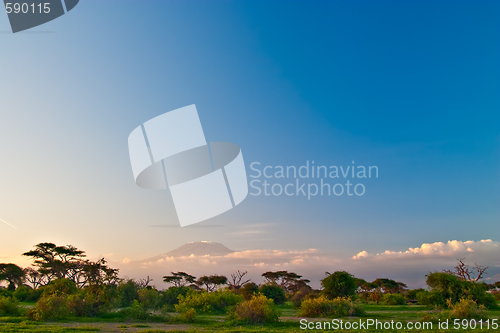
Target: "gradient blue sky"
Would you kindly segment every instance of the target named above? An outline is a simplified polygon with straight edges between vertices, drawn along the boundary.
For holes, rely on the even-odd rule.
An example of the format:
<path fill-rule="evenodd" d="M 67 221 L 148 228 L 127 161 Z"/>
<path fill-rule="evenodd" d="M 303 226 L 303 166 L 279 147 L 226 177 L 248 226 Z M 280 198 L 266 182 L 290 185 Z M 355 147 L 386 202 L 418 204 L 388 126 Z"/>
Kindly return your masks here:
<path fill-rule="evenodd" d="M 348 256 L 361 252 L 399 251 L 436 241 L 499 239 L 500 167 L 500 66 L 500 3 L 494 1 L 88 1 L 83 1 L 65 16 L 23 33 L 11 34 L 6 14 L 0 16 L 0 116 L 0 218 L 18 227 L 14 229 L 0 223 L 0 257 L 21 262 L 17 256 L 41 240 L 75 245 L 95 256 L 112 254 L 117 259 L 140 259 L 168 251 L 190 241 L 212 240 L 236 250 L 274 248 L 294 250 L 313 248 Z M 303 165 L 308 159 L 326 165 L 378 165 L 380 178 L 366 182 L 367 191 L 363 197 L 317 197 L 310 201 L 300 197 L 248 197 L 239 207 L 203 223 L 220 228 L 164 228 L 151 226 L 177 224 L 169 193 L 139 189 L 133 182 L 127 147 L 127 136 L 136 126 L 160 114 L 190 104 L 196 104 L 207 140 L 234 142 L 241 146 L 246 164 L 257 161 L 265 165 Z"/>

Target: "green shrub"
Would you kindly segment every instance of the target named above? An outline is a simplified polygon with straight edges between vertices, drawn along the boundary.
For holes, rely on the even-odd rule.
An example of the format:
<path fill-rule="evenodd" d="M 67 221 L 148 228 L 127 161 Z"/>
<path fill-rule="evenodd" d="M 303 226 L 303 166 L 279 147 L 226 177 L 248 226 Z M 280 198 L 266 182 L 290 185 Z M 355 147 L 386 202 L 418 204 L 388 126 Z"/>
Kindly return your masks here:
<path fill-rule="evenodd" d="M 24 312 L 22 307 L 19 306 L 19 302 L 16 298 L 10 297 L 6 297 L 0 296 L 0 316 L 21 316 Z"/>
<path fill-rule="evenodd" d="M 321 280 L 321 284 L 323 288 L 323 292 L 327 298 L 333 299 L 340 297 L 346 297 L 355 295 L 357 288 L 356 279 L 352 275 L 347 272 L 343 271 L 337 271 Z"/>
<path fill-rule="evenodd" d="M 399 294 L 385 293 L 387 294 L 383 294 L 382 299 L 383 302 L 387 305 L 405 305 L 406 303 L 405 297 L 403 295 Z"/>
<path fill-rule="evenodd" d="M 75 283 L 67 279 L 59 279 L 52 282 L 44 288 L 42 295 L 34 307 L 27 312 L 30 319 L 38 321 L 43 320 L 60 320 L 75 316 L 82 317 L 93 317 L 98 316 L 107 311 L 118 304 L 119 296 L 115 286 L 111 285 L 92 285 L 79 290 Z"/>
<path fill-rule="evenodd" d="M 437 291 L 429 291 L 423 290 L 425 291 L 418 292 L 417 295 L 417 300 L 420 305 L 434 305 L 438 306 L 443 307 L 446 305 L 446 301 L 441 293 Z"/>
<path fill-rule="evenodd" d="M 276 285 L 269 284 L 265 284 L 260 287 L 260 293 L 261 293 L 268 298 L 273 300 L 276 305 L 278 305 L 283 304 L 286 300 L 286 295 L 283 289 L 280 287 Z"/>
<path fill-rule="evenodd" d="M 43 295 L 36 304 L 36 306 L 28 311 L 27 316 L 32 320 L 38 321 L 47 320 L 56 320 L 65 319 L 73 315 L 69 305 L 68 295 L 59 295 L 55 293 L 48 295 Z"/>
<path fill-rule="evenodd" d="M 487 319 L 486 313 L 486 309 L 484 305 L 478 305 L 474 300 L 462 298 L 459 302 L 453 304 L 449 299 L 447 303 L 449 310 L 443 312 L 447 314 L 448 319 L 464 318 L 467 319 Z"/>
<path fill-rule="evenodd" d="M 33 289 L 28 286 L 24 285 L 19 287 L 13 292 L 13 296 L 20 301 L 29 302 L 35 302 L 39 299 L 43 292 L 43 287 L 41 287 L 37 289 Z"/>
<path fill-rule="evenodd" d="M 53 281 L 52 281 L 44 287 L 42 296 L 43 295 L 50 295 L 54 294 L 61 295 L 67 295 L 74 294 L 78 292 L 78 288 L 74 282 L 68 279 L 58 279 Z"/>
<path fill-rule="evenodd" d="M 353 303 L 349 297 L 339 297 L 332 300 L 329 299 L 325 296 L 321 296 L 317 298 L 304 299 L 298 313 L 298 316 L 309 317 L 333 317 L 356 316 L 364 315 L 365 312 L 361 306 Z"/>
<path fill-rule="evenodd" d="M 437 310 L 433 312 L 423 314 L 422 320 L 428 321 L 431 320 L 445 320 L 464 319 L 487 320 L 487 313 L 485 305 L 478 305 L 473 299 L 461 298 L 458 302 L 454 303 L 448 298 L 447 303 L 448 309 L 441 311 Z"/>
<path fill-rule="evenodd" d="M 238 293 L 242 296 L 244 300 L 250 300 L 254 294 L 255 294 L 259 292 L 259 288 L 258 285 L 252 282 L 251 282 L 244 284 L 238 291 Z"/>
<path fill-rule="evenodd" d="M 235 307 L 234 316 L 235 320 L 249 324 L 262 324 L 276 322 L 279 320 L 280 313 L 275 306 L 273 300 L 268 298 L 262 294 L 254 294 L 251 299 L 243 302 L 239 304 Z"/>
<path fill-rule="evenodd" d="M 316 293 L 318 292 L 313 291 L 312 288 L 308 287 L 304 288 L 302 288 L 297 291 L 291 296 L 289 300 L 292 302 L 293 306 L 298 308 L 301 304 L 303 299 L 307 297 L 312 293 L 318 294 Z"/>
<path fill-rule="evenodd" d="M 488 293 L 488 288 L 487 284 L 483 283 L 472 282 L 466 281 L 462 281 L 463 289 L 463 294 L 460 298 L 466 298 L 474 300 L 478 305 L 483 305 L 487 308 L 497 308 L 497 301 L 493 295 L 489 291 Z"/>
<path fill-rule="evenodd" d="M 123 309 L 119 311 L 120 316 L 130 320 L 147 320 L 149 317 L 149 313 L 144 306 L 136 300 L 133 300 L 130 308 Z"/>
<path fill-rule="evenodd" d="M 163 307 L 164 310 L 169 311 L 174 311 L 175 309 L 175 305 L 179 303 L 178 298 L 180 295 L 184 296 L 188 295 L 187 294 L 191 289 L 188 287 L 171 287 L 161 293 L 161 296 L 160 303 Z"/>
<path fill-rule="evenodd" d="M 191 309 L 187 309 L 178 316 L 178 320 L 179 319 L 183 322 L 193 322 L 195 318 L 196 314 L 196 310 L 193 308 L 189 308 Z"/>
<path fill-rule="evenodd" d="M 423 291 L 425 291 L 425 289 L 421 288 L 418 289 L 408 290 L 405 295 L 405 298 L 407 301 L 412 300 L 417 300 L 417 294 Z"/>
<path fill-rule="evenodd" d="M 451 274 L 440 272 L 434 272 L 427 275 L 427 284 L 432 288 L 431 293 L 424 301 L 432 303 L 429 304 L 448 307 L 447 300 L 451 300 L 451 304 L 454 304 L 465 298 L 474 300 L 478 305 L 484 305 L 489 308 L 497 308 L 497 303 L 493 295 L 487 292 L 489 287 L 484 283 L 480 282 L 461 281 L 455 276 Z"/>
<path fill-rule="evenodd" d="M 139 299 L 146 309 L 157 309 L 160 307 L 161 303 L 161 298 L 159 292 L 155 289 L 151 288 L 146 288 L 138 291 Z"/>
<path fill-rule="evenodd" d="M 8 290 L 8 289 L 4 287 L 0 287 L 0 296 L 7 297 L 11 297 L 13 296 L 13 292 L 12 290 Z"/>
<path fill-rule="evenodd" d="M 194 291 L 190 291 L 186 296 L 179 295 L 179 303 L 175 307 L 177 312 L 183 313 L 192 308 L 198 313 L 209 313 L 218 314 L 225 313 L 228 309 L 230 307 L 242 302 L 242 297 L 229 290 L 217 291 L 209 293 L 203 290 L 198 292 Z"/>
<path fill-rule="evenodd" d="M 105 312 L 106 312 L 119 305 L 120 303 L 119 295 L 114 285 L 93 285 L 84 288 L 74 295 L 72 295 L 68 298 L 69 306 L 72 311 L 72 314 L 79 317 L 93 317 L 98 316 Z"/>
<path fill-rule="evenodd" d="M 131 306 L 134 300 L 139 300 L 139 296 L 138 291 L 139 291 L 139 287 L 135 281 L 131 279 L 124 282 L 121 282 L 118 286 L 118 293 L 120 294 L 121 304 L 124 307 Z"/>

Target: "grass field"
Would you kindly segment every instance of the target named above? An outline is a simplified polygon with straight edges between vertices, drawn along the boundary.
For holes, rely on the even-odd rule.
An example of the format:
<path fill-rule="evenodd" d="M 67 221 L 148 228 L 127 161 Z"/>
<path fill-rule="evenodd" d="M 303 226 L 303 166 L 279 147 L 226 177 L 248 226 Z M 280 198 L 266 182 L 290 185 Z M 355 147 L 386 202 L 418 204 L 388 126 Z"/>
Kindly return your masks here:
<path fill-rule="evenodd" d="M 198 315 L 193 323 L 180 323 L 176 324 L 166 323 L 161 323 L 114 321 L 108 319 L 92 318 L 77 318 L 73 320 L 62 322 L 47 322 L 43 323 L 27 321 L 25 317 L 0 317 L 0 332 L 25 332 L 45 333 L 50 332 L 62 333 L 67 332 L 140 332 L 144 333 L 163 332 L 197 332 L 201 333 L 222 332 L 233 333 L 242 332 L 257 332 L 261 333 L 268 332 L 289 332 L 322 331 L 351 332 L 356 330 L 336 329 L 322 330 L 301 329 L 300 318 L 296 317 L 297 310 L 289 304 L 280 306 L 281 313 L 280 323 L 263 326 L 255 326 L 247 325 L 243 326 L 231 324 L 224 322 L 224 316 L 208 315 Z M 381 322 L 402 322 L 404 326 L 408 322 L 416 322 L 420 320 L 422 312 L 432 310 L 432 308 L 418 305 L 389 306 L 388 305 L 363 305 L 367 315 L 361 318 L 339 318 L 339 320 L 352 323 L 372 319 Z M 463 329 L 454 330 L 452 326 L 448 330 L 438 329 L 438 324 L 434 322 L 432 330 L 424 329 L 416 330 L 403 329 L 397 330 L 371 329 L 357 330 L 364 332 L 385 332 L 389 331 L 406 332 L 489 332 L 496 332 L 500 330 L 488 329 Z M 489 319 L 497 319 L 500 323 L 500 310 L 489 311 Z M 332 319 L 322 318 L 307 318 L 310 322 L 327 321 L 331 322 Z"/>

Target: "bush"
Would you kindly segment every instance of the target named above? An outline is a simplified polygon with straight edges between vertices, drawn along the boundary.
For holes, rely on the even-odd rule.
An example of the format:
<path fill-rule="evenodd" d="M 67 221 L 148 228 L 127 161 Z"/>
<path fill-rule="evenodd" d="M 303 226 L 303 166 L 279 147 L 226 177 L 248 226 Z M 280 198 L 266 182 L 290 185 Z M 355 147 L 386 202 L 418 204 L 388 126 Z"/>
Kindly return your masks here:
<path fill-rule="evenodd" d="M 4 287 L 0 287 L 0 296 L 7 297 L 12 297 L 13 295 L 13 291 L 9 290 L 8 289 Z"/>
<path fill-rule="evenodd" d="M 417 300 L 417 294 L 423 291 L 425 291 L 425 289 L 421 288 L 418 289 L 408 290 L 405 295 L 405 299 L 408 301 L 413 300 Z"/>
<path fill-rule="evenodd" d="M 470 319 L 487 319 L 485 305 L 478 305 L 474 300 L 462 298 L 460 301 L 454 304 L 448 299 L 447 304 L 449 310 L 443 312 L 447 314 L 447 319 L 454 319 L 461 318 Z"/>
<path fill-rule="evenodd" d="M 343 297 L 353 296 L 356 292 L 357 288 L 356 279 L 352 275 L 347 272 L 343 271 L 337 271 L 320 281 L 323 288 L 323 292 L 327 298 L 334 299 L 334 298 Z"/>
<path fill-rule="evenodd" d="M 130 308 L 123 309 L 118 312 L 124 317 L 131 320 L 147 320 L 149 317 L 149 312 L 145 309 L 144 305 L 143 305 L 136 300 L 133 300 Z"/>
<path fill-rule="evenodd" d="M 52 282 L 44 288 L 42 295 L 34 307 L 27 312 L 30 319 L 38 321 L 43 320 L 60 320 L 75 316 L 82 317 L 90 317 L 97 316 L 109 310 L 118 303 L 117 301 L 119 296 L 115 286 L 111 285 L 92 285 L 79 290 L 75 283 L 67 279 L 59 279 Z"/>
<path fill-rule="evenodd" d="M 193 322 L 196 316 L 196 312 L 195 309 L 191 308 L 190 308 L 181 313 L 178 317 L 182 322 Z"/>
<path fill-rule="evenodd" d="M 286 295 L 283 289 L 280 287 L 276 285 L 269 284 L 265 284 L 260 287 L 260 293 L 261 293 L 266 297 L 273 300 L 276 305 L 278 305 L 283 304 L 286 300 Z"/>
<path fill-rule="evenodd" d="M 35 302 L 39 299 L 43 292 L 43 287 L 41 287 L 37 289 L 33 289 L 28 286 L 24 285 L 19 287 L 13 292 L 13 296 L 20 301 L 29 302 Z"/>
<path fill-rule="evenodd" d="M 101 314 L 112 309 L 120 304 L 120 299 L 119 294 L 115 285 L 92 285 L 80 290 L 78 294 L 70 298 L 70 306 L 75 312 L 75 316 L 86 317 L 98 316 Z"/>
<path fill-rule="evenodd" d="M 178 298 L 180 295 L 184 296 L 188 295 L 187 294 L 191 289 L 188 287 L 171 287 L 169 288 L 163 292 L 161 294 L 160 304 L 162 305 L 164 310 L 169 311 L 174 311 L 175 309 L 175 305 L 179 303 Z"/>
<path fill-rule="evenodd" d="M 295 292 L 290 298 L 291 303 L 292 301 L 293 306 L 298 308 L 301 304 L 303 299 L 307 297 L 313 293 L 317 294 L 317 292 L 313 291 L 312 288 L 308 287 L 307 287 L 299 289 L 297 292 Z"/>
<path fill-rule="evenodd" d="M 405 297 L 403 295 L 399 294 L 398 294 L 387 293 L 382 296 L 382 301 L 387 305 L 405 305 L 406 303 Z"/>
<path fill-rule="evenodd" d="M 238 293 L 242 296 L 244 300 L 250 300 L 254 294 L 255 294 L 259 292 L 259 288 L 258 285 L 252 282 L 251 282 L 244 284 L 238 291 Z"/>
<path fill-rule="evenodd" d="M 130 306 L 133 302 L 135 300 L 139 301 L 139 295 L 138 293 L 139 287 L 135 281 L 131 279 L 124 282 L 121 282 L 118 286 L 118 291 L 120 295 L 121 301 L 121 306 L 125 307 Z"/>
<path fill-rule="evenodd" d="M 368 298 L 373 301 L 377 303 L 378 305 L 382 298 L 383 294 L 378 289 L 369 293 Z"/>
<path fill-rule="evenodd" d="M 478 305 L 483 305 L 487 308 L 496 308 L 498 307 L 496 298 L 492 294 L 488 292 L 488 286 L 484 283 L 477 283 L 466 281 L 462 282 L 463 288 L 463 294 L 460 298 L 466 298 L 474 300 Z"/>
<path fill-rule="evenodd" d="M 417 296 L 417 298 L 418 304 L 423 305 L 434 305 L 438 306 L 443 307 L 446 305 L 446 301 L 441 293 L 437 291 L 429 291 L 423 290 L 425 291 L 418 292 L 416 296 Z"/>
<path fill-rule="evenodd" d="M 298 316 L 309 317 L 333 317 L 356 316 L 364 315 L 365 312 L 361 306 L 353 303 L 349 297 L 339 297 L 332 300 L 329 299 L 324 296 L 312 299 L 304 299 L 299 310 Z"/>
<path fill-rule="evenodd" d="M 236 320 L 249 324 L 262 324 L 276 322 L 279 320 L 280 313 L 275 306 L 273 300 L 268 298 L 262 294 L 254 294 L 251 299 L 237 305 L 234 312 L 234 316 Z"/>
<path fill-rule="evenodd" d="M 54 294 L 59 295 L 67 295 L 74 294 L 78 292 L 78 288 L 74 282 L 68 279 L 58 279 L 53 281 L 52 281 L 47 285 L 44 288 L 42 296 L 43 295 L 50 295 Z"/>
<path fill-rule="evenodd" d="M 488 286 L 484 283 L 465 281 L 461 281 L 456 276 L 446 273 L 438 272 L 434 272 L 427 275 L 427 284 L 432 288 L 430 297 L 424 300 L 425 301 L 433 305 L 448 307 L 447 300 L 451 300 L 451 304 L 455 304 L 464 298 L 471 299 L 480 305 L 484 305 L 489 308 L 497 308 L 497 303 L 495 299 L 488 291 Z"/>
<path fill-rule="evenodd" d="M 0 296 L 0 316 L 20 316 L 24 313 L 23 309 L 19 306 L 19 302 L 16 298 L 10 297 L 6 297 Z"/>
<path fill-rule="evenodd" d="M 155 289 L 151 288 L 146 288 L 138 291 L 139 299 L 146 309 L 157 309 L 160 307 L 161 303 L 161 298 L 159 292 Z"/>
<path fill-rule="evenodd" d="M 198 313 L 205 313 L 218 314 L 225 313 L 229 307 L 233 306 L 243 301 L 242 297 L 228 290 L 221 291 L 217 291 L 209 293 L 203 290 L 199 292 L 191 291 L 185 296 L 179 295 L 179 303 L 175 306 L 176 312 L 184 313 L 192 308 Z"/>
<path fill-rule="evenodd" d="M 474 300 L 470 299 L 462 298 L 459 302 L 453 303 L 450 298 L 447 302 L 448 310 L 434 312 L 428 313 L 423 314 L 422 320 L 428 321 L 431 320 L 445 320 L 464 319 L 487 320 L 487 313 L 485 305 L 478 305 Z"/>
<path fill-rule="evenodd" d="M 50 295 L 42 295 L 42 296 L 37 303 L 36 306 L 28 311 L 28 317 L 32 320 L 38 321 L 45 320 L 56 320 L 65 319 L 69 317 L 73 314 L 69 306 L 69 295 L 64 295 L 52 294 Z"/>

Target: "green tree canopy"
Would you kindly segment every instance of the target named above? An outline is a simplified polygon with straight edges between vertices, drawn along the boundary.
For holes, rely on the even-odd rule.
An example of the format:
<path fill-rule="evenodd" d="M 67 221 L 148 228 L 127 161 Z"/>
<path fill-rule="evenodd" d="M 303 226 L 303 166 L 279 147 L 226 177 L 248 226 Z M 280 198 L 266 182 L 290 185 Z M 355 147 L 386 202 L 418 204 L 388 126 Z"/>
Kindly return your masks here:
<path fill-rule="evenodd" d="M 203 276 L 199 278 L 196 282 L 197 285 L 204 286 L 208 292 L 214 291 L 215 290 L 221 285 L 227 284 L 228 280 L 227 277 L 218 275 L 213 275 L 209 276 Z"/>
<path fill-rule="evenodd" d="M 164 276 L 163 279 L 164 282 L 173 284 L 176 287 L 183 287 L 187 285 L 187 284 L 191 284 L 195 283 L 196 279 L 196 277 L 188 274 L 184 272 L 171 272 L 172 276 Z"/>
<path fill-rule="evenodd" d="M 38 267 L 38 271 L 42 274 L 47 275 L 49 281 L 55 278 L 59 279 L 64 278 L 69 278 L 74 280 L 75 276 L 79 270 L 82 259 L 85 255 L 84 251 L 79 250 L 75 247 L 71 245 L 63 246 L 58 246 L 52 243 L 40 243 L 35 245 L 35 249 L 22 254 L 25 256 L 31 257 L 34 261 L 34 266 Z"/>
<path fill-rule="evenodd" d="M 401 282 L 397 282 L 397 281 L 386 278 L 379 278 L 372 282 L 372 284 L 380 288 L 383 292 L 388 293 L 401 293 L 407 290 L 407 285 Z"/>
<path fill-rule="evenodd" d="M 332 298 L 341 297 L 351 296 L 355 294 L 357 289 L 356 280 L 354 276 L 345 271 L 337 271 L 321 280 L 321 284 L 323 288 L 323 292 L 328 298 Z"/>
<path fill-rule="evenodd" d="M 266 281 L 266 284 L 275 285 L 281 287 L 284 291 L 289 292 L 294 292 L 302 288 L 307 286 L 310 281 L 306 279 L 302 279 L 302 276 L 297 274 L 293 272 L 283 271 L 278 271 L 274 272 L 270 271 L 262 274 Z"/>

